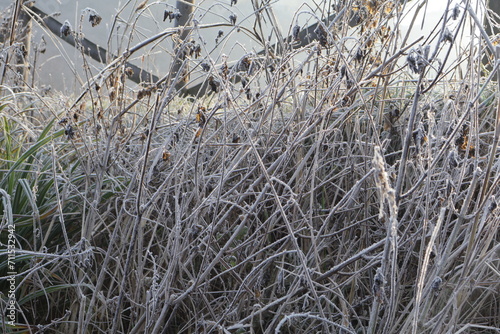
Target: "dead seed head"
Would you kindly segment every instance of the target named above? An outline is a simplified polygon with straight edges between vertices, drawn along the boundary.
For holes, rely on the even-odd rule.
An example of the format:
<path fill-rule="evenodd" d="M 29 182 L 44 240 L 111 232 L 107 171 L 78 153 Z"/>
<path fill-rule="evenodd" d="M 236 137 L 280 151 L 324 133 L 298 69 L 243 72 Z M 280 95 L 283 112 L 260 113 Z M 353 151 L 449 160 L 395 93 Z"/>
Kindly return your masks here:
<path fill-rule="evenodd" d="M 431 288 L 436 296 L 437 296 L 442 289 L 442 280 L 439 276 L 435 278 L 432 283 Z"/>
<path fill-rule="evenodd" d="M 443 39 L 444 41 L 452 43 L 454 37 L 451 31 L 446 27 L 443 33 Z"/>
<path fill-rule="evenodd" d="M 453 11 L 452 16 L 453 20 L 457 20 L 459 15 L 460 15 L 460 7 L 458 3 L 457 3 L 453 9 Z"/>
<path fill-rule="evenodd" d="M 233 13 L 233 15 L 232 13 L 229 17 L 229 20 L 232 25 L 235 25 L 237 20 L 237 15 Z"/>
<path fill-rule="evenodd" d="M 72 30 L 72 28 L 70 22 L 67 20 L 65 20 L 63 25 L 61 26 L 60 31 L 61 36 L 67 36 L 71 34 Z"/>
<path fill-rule="evenodd" d="M 415 50 L 413 48 L 409 53 L 407 57 L 407 63 L 411 71 L 415 73 L 415 74 L 419 74 L 423 72 L 427 64 L 426 53 L 428 56 L 428 50 L 431 50 L 427 47 L 426 47 Z"/>
<path fill-rule="evenodd" d="M 94 27 L 100 24 L 102 20 L 102 17 L 96 13 L 94 13 L 89 15 L 89 22 L 91 23 L 92 27 Z"/>

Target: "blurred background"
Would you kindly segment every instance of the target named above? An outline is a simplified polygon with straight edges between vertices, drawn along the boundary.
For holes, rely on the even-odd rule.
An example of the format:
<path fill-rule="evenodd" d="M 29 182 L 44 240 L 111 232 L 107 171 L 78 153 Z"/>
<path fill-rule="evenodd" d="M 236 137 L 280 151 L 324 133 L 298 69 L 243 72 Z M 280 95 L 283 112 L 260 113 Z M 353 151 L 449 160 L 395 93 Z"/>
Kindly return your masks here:
<path fill-rule="evenodd" d="M 260 0 L 204 0 L 195 2 L 193 16 L 200 25 L 223 23 L 224 25 L 200 29 L 199 33 L 192 36 L 195 42 L 202 44 L 202 58 L 209 53 L 216 63 L 221 61 L 220 57 L 224 54 L 231 60 L 236 60 L 248 53 L 256 53 L 262 50 L 262 44 L 252 38 L 249 32 L 258 31 L 272 43 L 276 42 L 276 33 L 272 27 L 278 27 L 283 38 L 290 35 L 292 27 L 297 24 L 304 28 L 324 18 L 316 16 L 325 9 L 319 6 L 335 7 L 335 2 L 322 2 L 291 0 L 277 0 L 269 3 L 275 18 L 262 15 L 261 25 L 256 24 L 254 10 L 263 4 Z M 61 23 L 68 21 L 73 29 L 81 33 L 92 42 L 116 55 L 121 53 L 128 48 L 164 30 L 175 26 L 175 20 L 164 19 L 165 11 L 177 12 L 176 1 L 144 1 L 47 0 L 35 2 L 35 6 Z M 38 54 L 35 64 L 35 77 L 37 86 L 55 89 L 68 93 L 76 92 L 87 81 L 82 66 L 87 66 L 93 74 L 105 66 L 95 61 L 89 60 L 84 61 L 79 51 L 45 29 L 40 24 L 33 22 L 31 43 L 39 48 L 44 48 L 46 52 Z M 447 1 L 438 1 L 412 0 L 406 6 L 408 11 L 400 26 L 400 31 L 405 32 L 409 26 L 417 8 L 421 6 L 414 28 L 410 36 L 409 41 L 428 34 L 438 26 L 447 6 Z M 172 38 L 167 38 L 150 49 L 150 53 L 140 52 L 132 57 L 131 62 L 149 73 L 160 76 L 170 68 L 172 61 Z M 15 2 L 11 0 L 0 0 L 0 7 L 6 20 Z M 94 27 L 88 22 L 89 10 L 93 10 L 102 17 L 102 22 Z M 236 16 L 236 26 L 249 29 L 235 29 L 229 25 L 231 16 Z M 482 8 L 481 2 L 487 0 L 472 0 L 471 5 L 478 9 Z M 449 8 L 453 8 L 459 1 L 450 1 Z M 468 36 L 462 36 L 462 40 L 469 41 Z"/>

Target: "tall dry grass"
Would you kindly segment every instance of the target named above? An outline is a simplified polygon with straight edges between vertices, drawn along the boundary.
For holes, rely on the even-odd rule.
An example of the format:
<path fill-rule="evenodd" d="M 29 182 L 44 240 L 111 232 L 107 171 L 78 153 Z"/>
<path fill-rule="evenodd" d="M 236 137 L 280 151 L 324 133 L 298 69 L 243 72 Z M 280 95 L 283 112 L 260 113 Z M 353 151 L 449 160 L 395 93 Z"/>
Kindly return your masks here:
<path fill-rule="evenodd" d="M 132 88 L 126 81 L 126 59 L 153 54 L 164 38 L 178 38 L 176 28 L 143 39 L 97 73 L 88 70 L 87 82 L 75 98 L 56 94 L 46 97 L 15 75 L 14 67 L 6 63 L 3 82 L 0 187 L 2 191 L 2 243 L 8 222 L 16 224 L 18 318 L 14 327 L 1 320 L 4 333 L 431 333 L 496 333 L 500 331 L 498 214 L 499 178 L 498 146 L 500 118 L 497 71 L 500 52 L 481 27 L 475 8 L 466 3 L 451 3 L 433 32 L 414 41 L 399 28 L 407 7 L 416 6 L 425 13 L 425 2 L 344 1 L 299 7 L 283 40 L 274 18 L 272 3 L 255 3 L 255 12 L 246 18 L 263 29 L 246 30 L 244 23 L 230 19 L 216 26 L 228 29 L 222 39 L 248 32 L 266 51 L 228 60 L 198 41 L 208 27 L 201 22 L 189 29 L 191 36 L 171 51 L 182 60 L 181 68 L 163 74 L 159 82 Z M 191 88 L 199 79 L 205 83 L 189 97 L 180 96 L 174 87 L 185 81 Z M 318 24 L 307 36 L 299 14 Z M 137 16 L 161 4 L 151 3 L 135 12 Z M 15 46 L 4 42 L 4 54 L 14 54 Z M 265 42 L 271 31 L 274 44 Z M 452 49 L 458 52 L 456 59 L 449 56 Z"/>

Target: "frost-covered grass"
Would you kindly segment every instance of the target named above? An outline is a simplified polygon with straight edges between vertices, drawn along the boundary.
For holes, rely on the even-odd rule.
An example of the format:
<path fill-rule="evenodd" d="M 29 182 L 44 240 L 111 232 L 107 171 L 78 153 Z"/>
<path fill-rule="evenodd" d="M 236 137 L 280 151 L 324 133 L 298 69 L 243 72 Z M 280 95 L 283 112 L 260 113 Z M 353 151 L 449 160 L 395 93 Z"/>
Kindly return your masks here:
<path fill-rule="evenodd" d="M 489 48 L 477 49 L 477 35 L 452 61 L 444 56 L 462 35 L 478 27 L 459 24 L 449 37 L 446 27 L 474 14 L 462 4 L 451 8 L 447 20 L 424 39 L 403 41 L 397 23 L 404 8 L 389 1 L 348 1 L 334 8 L 336 16 L 311 33 L 310 42 L 289 27 L 291 38 L 276 49 L 232 60 L 202 51 L 198 58 L 186 52 L 184 62 L 191 75 L 184 81 L 190 87 L 204 79 L 208 91 L 186 97 L 175 93 L 175 72 L 166 73 L 159 83 L 133 87 L 124 81 L 127 69 L 120 65 L 128 53 L 121 56 L 70 98 L 54 92 L 48 96 L 17 81 L 8 65 L 1 96 L 0 173 L 2 232 L 0 241 L 6 245 L 8 223 L 16 224 L 17 320 L 13 327 L 3 318 L 1 325 L 5 333 L 103 333 L 315 333 L 494 333 L 499 331 L 499 222 L 498 85 L 495 74 L 483 66 L 480 55 L 491 55 Z M 6 251 L 2 249 L 2 308 L 7 307 Z M 136 57 L 151 44 L 140 42 L 134 50 Z M 272 31 L 272 20 L 255 19 Z M 188 40 L 179 50 L 197 46 Z M 261 6 L 261 13 L 270 14 L 271 7 Z M 192 32 L 195 41 L 203 28 Z M 321 17 L 321 10 L 306 9 Z M 4 43 L 5 52 L 15 48 Z"/>

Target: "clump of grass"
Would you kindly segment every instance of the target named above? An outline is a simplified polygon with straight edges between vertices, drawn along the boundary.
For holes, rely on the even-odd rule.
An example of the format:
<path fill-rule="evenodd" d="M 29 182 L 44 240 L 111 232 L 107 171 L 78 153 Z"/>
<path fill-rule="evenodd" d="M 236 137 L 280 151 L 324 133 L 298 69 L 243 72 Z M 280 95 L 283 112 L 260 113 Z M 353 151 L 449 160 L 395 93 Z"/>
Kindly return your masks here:
<path fill-rule="evenodd" d="M 485 74 L 474 40 L 458 47 L 459 35 L 481 29 L 476 23 L 468 32 L 464 19 L 476 16 L 470 6 L 449 7 L 433 34 L 413 41 L 398 28 L 406 8 L 391 1 L 344 2 L 334 7 L 335 15 L 328 17 L 326 7 L 298 9 L 289 30 L 290 39 L 277 39 L 275 47 L 269 47 L 265 28 L 280 36 L 271 6 L 258 7 L 252 17 L 263 30 L 234 26 L 226 38 L 246 31 L 264 46 L 266 51 L 231 60 L 201 45 L 200 55 L 184 53 L 182 64 L 156 81 L 132 89 L 126 85 L 124 62 L 156 42 L 176 32 L 172 29 L 138 43 L 90 78 L 78 97 L 62 102 L 64 113 L 55 112 L 46 99 L 32 93 L 32 106 L 17 101 L 22 93 L 4 94 L 1 187 L 10 195 L 18 240 L 18 306 L 23 314 L 13 328 L 2 323 L 6 331 L 96 332 L 129 333 L 208 332 L 242 333 L 307 332 L 386 333 L 499 332 L 498 275 L 498 135 L 499 131 L 498 84 L 491 82 L 497 68 Z M 203 36 L 203 21 L 189 31 L 194 41 Z M 297 33 L 296 25 L 316 23 L 309 35 Z M 186 39 L 172 53 L 191 48 L 192 40 Z M 460 51 L 455 61 L 448 58 L 448 51 L 456 47 Z M 459 24 L 450 36 L 450 24 L 454 19 Z M 195 95 L 181 97 L 175 87 Z M 45 125 L 40 119 L 48 114 L 51 120 Z M 306 23 L 300 21 L 304 15 L 312 18 Z M 481 50 L 488 55 L 496 50 Z"/>

